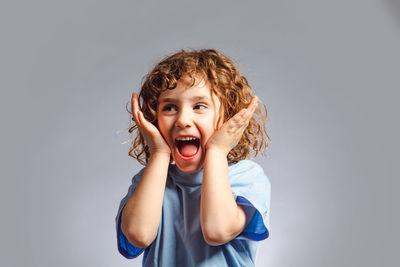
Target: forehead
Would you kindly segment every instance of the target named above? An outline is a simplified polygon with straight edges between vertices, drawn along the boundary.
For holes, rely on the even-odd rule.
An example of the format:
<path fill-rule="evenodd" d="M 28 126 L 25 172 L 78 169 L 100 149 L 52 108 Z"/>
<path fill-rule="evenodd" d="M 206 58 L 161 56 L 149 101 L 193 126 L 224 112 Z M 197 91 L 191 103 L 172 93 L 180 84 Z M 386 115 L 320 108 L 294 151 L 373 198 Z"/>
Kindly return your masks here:
<path fill-rule="evenodd" d="M 185 77 L 179 80 L 175 89 L 167 89 L 162 91 L 158 99 L 159 103 L 165 102 L 173 100 L 177 101 L 184 100 L 197 100 L 202 99 L 206 100 L 207 99 L 215 101 L 215 94 L 213 94 L 209 84 L 206 80 L 202 79 L 196 78 L 196 82 L 191 87 L 192 83 L 191 78 Z"/>

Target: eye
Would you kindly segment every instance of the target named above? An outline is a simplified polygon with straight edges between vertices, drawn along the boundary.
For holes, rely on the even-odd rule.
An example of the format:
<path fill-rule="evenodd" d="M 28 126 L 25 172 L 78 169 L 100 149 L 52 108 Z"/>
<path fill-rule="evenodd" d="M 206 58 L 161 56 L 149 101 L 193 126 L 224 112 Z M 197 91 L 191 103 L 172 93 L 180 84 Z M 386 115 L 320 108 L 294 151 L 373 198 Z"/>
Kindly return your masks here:
<path fill-rule="evenodd" d="M 201 110 L 207 108 L 207 106 L 203 104 L 198 104 L 194 106 L 194 110 L 195 109 Z"/>
<path fill-rule="evenodd" d="M 175 111 L 177 110 L 175 106 L 173 105 L 165 105 L 162 109 L 162 111 L 165 111 L 170 112 Z"/>

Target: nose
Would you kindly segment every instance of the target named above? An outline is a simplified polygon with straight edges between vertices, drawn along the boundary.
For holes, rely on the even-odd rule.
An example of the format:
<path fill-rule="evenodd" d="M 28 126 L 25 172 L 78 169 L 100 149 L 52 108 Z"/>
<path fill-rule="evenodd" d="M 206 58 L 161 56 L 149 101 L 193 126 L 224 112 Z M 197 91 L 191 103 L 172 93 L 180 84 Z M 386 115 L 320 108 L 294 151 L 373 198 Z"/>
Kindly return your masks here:
<path fill-rule="evenodd" d="M 191 117 L 189 113 L 183 110 L 181 110 L 178 114 L 175 124 L 176 127 L 183 128 L 188 128 L 193 126 L 193 122 Z"/>

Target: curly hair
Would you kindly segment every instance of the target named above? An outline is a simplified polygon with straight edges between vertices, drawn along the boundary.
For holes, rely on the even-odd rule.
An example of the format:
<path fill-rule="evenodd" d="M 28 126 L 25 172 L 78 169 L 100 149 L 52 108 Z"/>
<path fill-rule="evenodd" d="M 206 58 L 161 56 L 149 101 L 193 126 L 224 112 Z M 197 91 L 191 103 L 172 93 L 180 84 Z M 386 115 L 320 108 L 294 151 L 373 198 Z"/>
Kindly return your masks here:
<path fill-rule="evenodd" d="M 145 76 L 139 95 L 139 103 L 142 103 L 141 108 L 145 118 L 152 123 L 158 128 L 157 117 L 157 102 L 160 95 L 163 91 L 176 88 L 178 81 L 184 76 L 189 78 L 192 86 L 196 83 L 197 79 L 204 79 L 209 83 L 212 93 L 215 93 L 221 102 L 220 115 L 217 125 L 220 125 L 221 118 L 223 118 L 223 122 L 227 121 L 242 109 L 247 108 L 253 95 L 253 92 L 246 78 L 240 74 L 236 65 L 231 59 L 214 49 L 204 49 L 200 50 L 192 50 L 188 51 L 182 50 L 172 55 L 165 58 L 155 66 L 151 72 Z M 247 158 L 254 157 L 260 152 L 264 152 L 271 140 L 267 133 L 266 128 L 267 110 L 265 104 L 259 100 L 259 105 L 244 132 L 239 142 L 229 153 L 227 157 L 229 163 L 237 162 Z M 136 136 L 132 141 L 130 145 L 129 156 L 137 159 L 141 164 L 146 165 L 150 157 L 150 151 L 142 134 L 138 130 Z M 130 134 L 138 128 L 133 120 L 133 125 L 129 129 Z"/>

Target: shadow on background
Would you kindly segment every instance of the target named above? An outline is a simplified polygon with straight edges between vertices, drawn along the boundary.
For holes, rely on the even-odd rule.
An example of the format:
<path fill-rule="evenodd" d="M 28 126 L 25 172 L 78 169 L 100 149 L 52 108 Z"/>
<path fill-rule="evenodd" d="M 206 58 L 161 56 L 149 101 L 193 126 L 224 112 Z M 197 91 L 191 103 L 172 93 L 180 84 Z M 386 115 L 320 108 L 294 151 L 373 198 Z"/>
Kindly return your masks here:
<path fill-rule="evenodd" d="M 397 23 L 397 26 L 400 26 L 400 1 L 396 0 L 384 0 L 383 3 L 388 7 L 389 11 L 394 17 Z"/>

